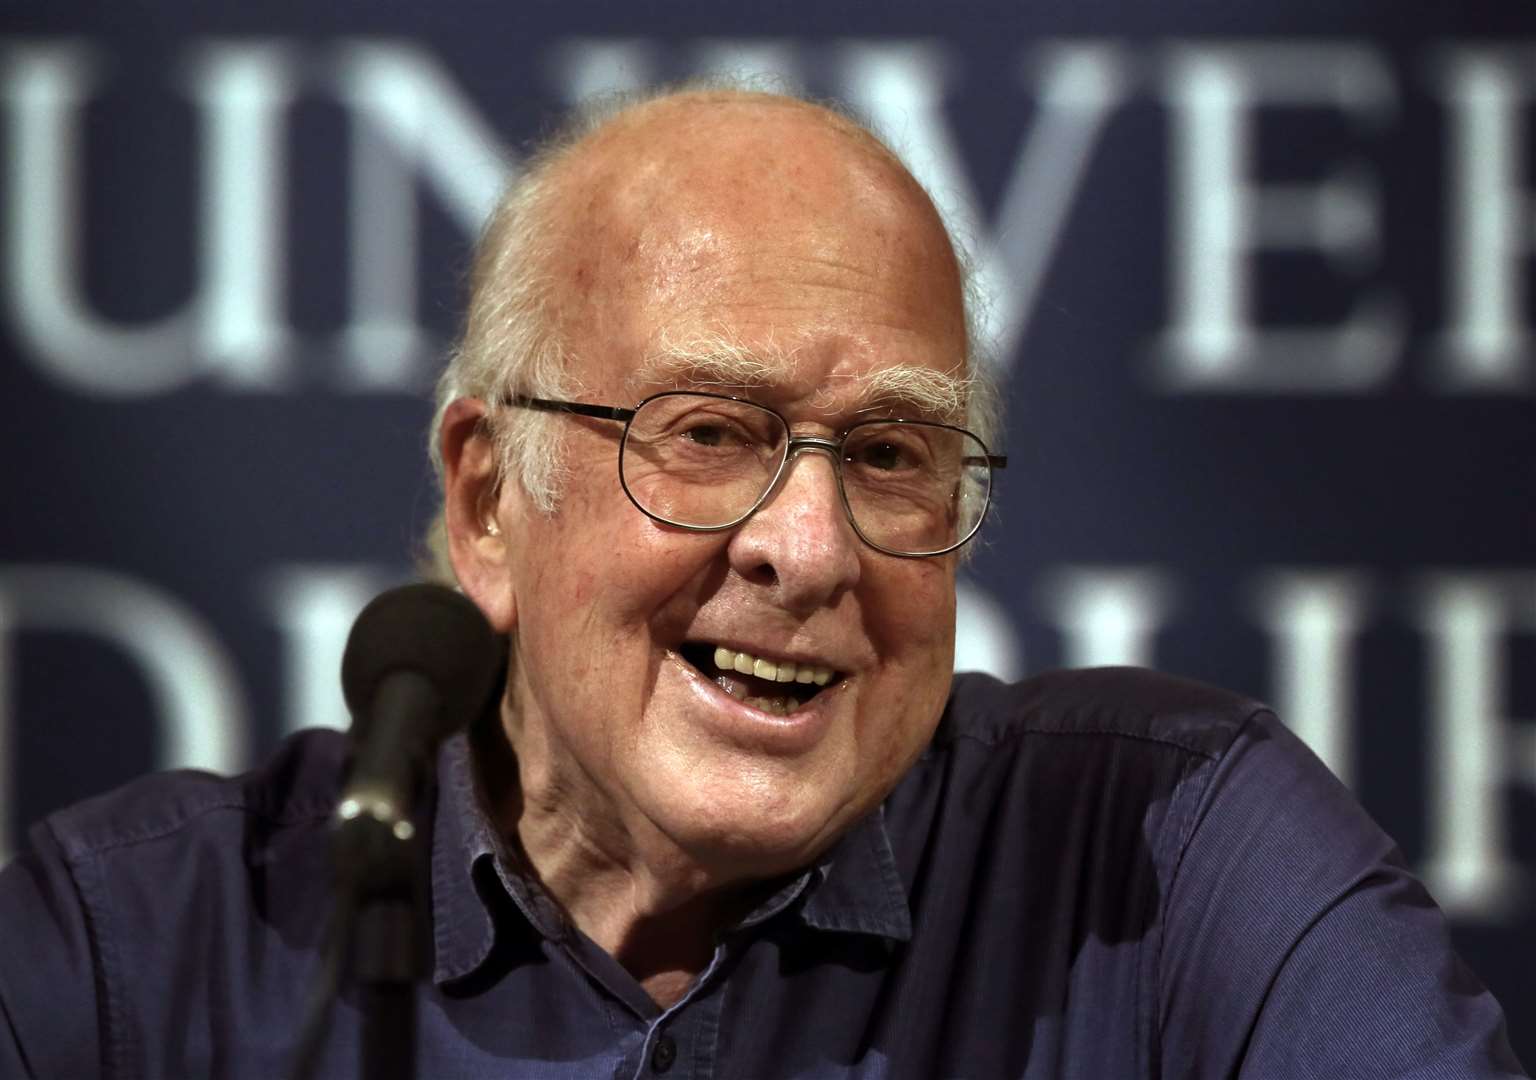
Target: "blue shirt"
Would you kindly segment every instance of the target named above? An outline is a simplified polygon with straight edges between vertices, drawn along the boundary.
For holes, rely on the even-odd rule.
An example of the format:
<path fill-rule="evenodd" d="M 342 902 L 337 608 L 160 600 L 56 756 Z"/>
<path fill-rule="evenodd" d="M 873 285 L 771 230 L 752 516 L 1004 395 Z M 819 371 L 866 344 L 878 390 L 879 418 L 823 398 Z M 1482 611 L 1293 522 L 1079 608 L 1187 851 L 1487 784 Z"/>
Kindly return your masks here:
<path fill-rule="evenodd" d="M 431 827 L 432 978 L 419 989 L 421 1076 L 437 1078 L 1078 1077 L 1498 1077 L 1519 1075 L 1497 1005 L 1451 950 L 1442 916 L 1386 837 L 1315 758 L 1263 707 L 1219 691 L 1137 670 L 1051 673 L 1011 687 L 980 676 L 959 676 L 933 743 L 877 811 L 720 939 L 710 964 L 679 1003 L 664 1011 L 507 858 L 477 798 L 473 756 L 463 735 L 442 750 Z M 153 777 L 52 816 L 31 831 L 29 848 L 0 874 L 0 1077 L 276 1077 L 286 1068 L 328 909 L 326 824 L 346 766 L 343 737 L 314 731 L 292 738 L 264 768 L 231 780 L 187 772 Z M 359 1012 L 349 991 L 334 1015 L 321 1074 L 356 1076 Z"/>

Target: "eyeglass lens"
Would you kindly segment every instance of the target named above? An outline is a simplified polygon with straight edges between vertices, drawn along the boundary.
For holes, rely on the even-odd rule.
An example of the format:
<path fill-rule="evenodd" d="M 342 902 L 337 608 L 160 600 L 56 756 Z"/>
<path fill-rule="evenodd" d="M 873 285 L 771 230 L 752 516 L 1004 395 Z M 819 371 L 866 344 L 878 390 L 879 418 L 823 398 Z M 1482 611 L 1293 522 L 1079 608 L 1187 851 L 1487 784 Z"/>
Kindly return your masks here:
<path fill-rule="evenodd" d="M 790 433 L 781 416 L 756 404 L 702 394 L 666 393 L 645 401 L 630 421 L 620 460 L 621 478 L 628 494 L 644 512 L 675 525 L 714 529 L 735 523 L 750 512 L 773 484 L 785 460 Z M 887 421 L 860 424 L 851 429 L 845 441 L 840 466 L 843 496 L 855 527 L 871 544 L 904 554 L 924 554 L 945 550 L 967 539 L 978 526 L 987 504 L 991 477 L 984 445 L 969 432 L 939 424 Z"/>

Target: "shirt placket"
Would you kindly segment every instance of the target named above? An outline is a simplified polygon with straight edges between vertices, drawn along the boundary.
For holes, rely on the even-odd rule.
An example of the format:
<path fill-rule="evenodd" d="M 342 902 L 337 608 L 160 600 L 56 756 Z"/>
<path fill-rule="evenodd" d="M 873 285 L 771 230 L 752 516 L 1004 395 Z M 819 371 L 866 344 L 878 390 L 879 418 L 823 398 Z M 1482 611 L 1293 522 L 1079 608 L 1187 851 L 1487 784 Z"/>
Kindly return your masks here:
<path fill-rule="evenodd" d="M 723 994 L 719 985 L 731 944 L 723 943 L 716 947 L 709 965 L 684 996 L 649 1024 L 640 1056 L 629 1080 L 714 1080 L 718 1041 L 717 1037 Z"/>

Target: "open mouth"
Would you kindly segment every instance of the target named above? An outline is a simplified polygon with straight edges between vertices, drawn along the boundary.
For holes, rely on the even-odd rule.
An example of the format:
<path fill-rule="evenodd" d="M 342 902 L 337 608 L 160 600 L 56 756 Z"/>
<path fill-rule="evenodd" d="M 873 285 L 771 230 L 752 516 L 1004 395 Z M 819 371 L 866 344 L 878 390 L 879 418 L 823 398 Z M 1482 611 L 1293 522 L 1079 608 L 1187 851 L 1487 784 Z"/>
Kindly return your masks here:
<path fill-rule="evenodd" d="M 678 647 L 679 655 L 727 693 L 746 704 L 775 715 L 789 716 L 819 694 L 841 681 L 842 674 L 831 668 L 759 656 L 706 642 L 687 642 Z"/>

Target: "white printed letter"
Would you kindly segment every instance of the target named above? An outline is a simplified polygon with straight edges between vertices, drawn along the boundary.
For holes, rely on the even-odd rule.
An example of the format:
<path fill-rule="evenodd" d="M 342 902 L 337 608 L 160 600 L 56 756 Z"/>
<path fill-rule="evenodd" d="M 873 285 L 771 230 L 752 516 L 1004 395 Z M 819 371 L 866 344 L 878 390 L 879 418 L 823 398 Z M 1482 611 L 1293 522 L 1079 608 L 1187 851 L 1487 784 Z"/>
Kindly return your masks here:
<path fill-rule="evenodd" d="M 1262 250 L 1315 249 L 1327 254 L 1340 270 L 1358 269 L 1374 261 L 1379 227 L 1374 187 L 1348 168 L 1320 186 L 1258 184 L 1251 179 L 1256 108 L 1267 106 L 1332 106 L 1362 124 L 1380 120 L 1392 107 L 1395 94 L 1376 54 L 1359 46 L 1312 44 L 1190 47 L 1172 51 L 1164 84 L 1172 125 L 1171 161 L 1170 326 L 1160 346 L 1154 371 L 1158 383 L 1171 392 L 1268 393 L 1363 392 L 1380 384 L 1398 360 L 1404 329 L 1392 298 L 1380 290 L 1367 292 L 1341 327 L 1260 327 L 1254 317 L 1252 253 Z"/>
<path fill-rule="evenodd" d="M 1536 249 L 1536 199 L 1521 183 L 1529 148 L 1523 135 L 1531 99 L 1536 96 L 1536 49 L 1456 49 L 1445 59 L 1438 82 L 1450 108 L 1448 126 L 1452 210 L 1448 218 L 1448 302 L 1450 322 L 1442 340 L 1440 374 L 1450 388 L 1464 390 L 1505 390 L 1531 385 L 1531 330 L 1527 317 L 1528 261 Z"/>
<path fill-rule="evenodd" d="M 275 45 L 207 46 L 190 65 L 189 92 L 199 106 L 202 204 L 196 222 L 200 263 L 197 291 L 182 308 L 142 325 L 112 324 L 91 310 L 83 293 L 79 227 L 82 209 L 78 138 L 79 115 L 97 79 L 96 65 L 80 46 L 14 45 L 0 63 L 0 94 L 11 109 L 6 208 L 8 305 L 25 352 L 48 375 L 84 392 L 116 397 L 168 392 L 211 370 L 230 383 L 273 388 L 281 383 L 287 334 L 282 307 L 284 177 L 282 113 L 293 91 L 288 59 Z"/>
<path fill-rule="evenodd" d="M 8 638 L 27 629 L 94 634 L 121 649 L 145 676 L 162 734 L 158 764 L 162 767 L 194 767 L 233 773 L 247 766 L 250 742 L 245 705 L 235 665 L 211 629 L 196 613 L 142 582 L 105 571 L 80 566 L 16 565 L 0 568 L 0 863 L 11 835 L 4 819 L 9 804 L 10 767 L 3 742 L 14 723 L 3 677 L 8 671 Z"/>
<path fill-rule="evenodd" d="M 1514 724 L 1507 715 L 1505 637 L 1512 628 L 1536 632 L 1536 573 L 1445 575 L 1430 578 L 1423 590 L 1419 621 L 1430 639 L 1428 773 L 1430 818 L 1424 875 L 1442 906 L 1454 915 L 1500 919 L 1518 901 L 1523 882 L 1519 863 L 1511 856 L 1503 804 L 1507 783 L 1516 782 L 1536 786 L 1536 732 L 1530 724 Z"/>

